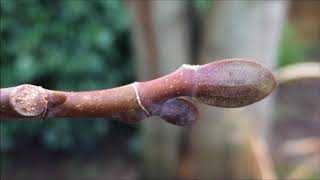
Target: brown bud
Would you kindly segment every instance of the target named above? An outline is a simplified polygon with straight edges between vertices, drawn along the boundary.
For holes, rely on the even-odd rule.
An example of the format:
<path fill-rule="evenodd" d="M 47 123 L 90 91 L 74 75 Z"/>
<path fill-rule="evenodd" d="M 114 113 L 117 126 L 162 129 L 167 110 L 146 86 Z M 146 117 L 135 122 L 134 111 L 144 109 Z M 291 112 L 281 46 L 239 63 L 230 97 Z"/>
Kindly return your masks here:
<path fill-rule="evenodd" d="M 191 102 L 185 99 L 181 98 L 174 98 L 166 101 L 161 105 L 160 116 L 161 118 L 170 123 L 175 125 L 182 126 L 189 126 L 193 124 L 194 124 L 197 119 L 198 115 L 198 111 L 194 104 Z"/>
<path fill-rule="evenodd" d="M 263 66 L 252 61 L 241 60 L 237 59 L 230 60 L 226 60 L 210 63 L 199 67 L 195 69 L 195 95 L 197 99 L 203 103 L 214 106 L 223 107 L 239 107 L 251 104 L 262 99 L 271 93 L 276 84 L 275 78 L 270 71 L 263 67 Z"/>

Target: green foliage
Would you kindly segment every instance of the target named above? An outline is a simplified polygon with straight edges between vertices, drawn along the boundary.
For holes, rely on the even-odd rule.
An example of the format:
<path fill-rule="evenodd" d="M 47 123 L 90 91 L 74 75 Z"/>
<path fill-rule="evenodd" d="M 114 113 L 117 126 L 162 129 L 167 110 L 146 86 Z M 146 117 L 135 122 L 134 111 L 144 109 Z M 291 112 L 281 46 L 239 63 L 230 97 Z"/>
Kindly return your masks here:
<path fill-rule="evenodd" d="M 279 66 L 282 67 L 291 64 L 304 61 L 306 56 L 306 52 L 307 46 L 303 43 L 297 39 L 297 34 L 295 31 L 294 27 L 287 24 L 284 28 L 283 32 L 282 33 L 282 37 L 280 42 L 279 59 Z"/>
<path fill-rule="evenodd" d="M 107 88 L 117 86 L 133 80 L 133 70 L 129 45 L 129 25 L 128 17 L 121 1 L 113 1 L 59 0 L 1 0 L 1 24 L 0 28 L 1 36 L 1 62 L 0 66 L 1 76 L 1 87 L 9 87 L 27 83 L 39 85 L 49 89 L 72 90 L 89 90 Z M 63 120 L 51 120 L 28 122 L 21 121 L 1 122 L 1 149 L 7 151 L 13 149 L 20 137 L 29 137 L 24 139 L 37 139 L 49 149 L 72 149 L 81 144 L 93 144 L 107 133 L 107 120 L 86 120 L 73 121 Z"/>
<path fill-rule="evenodd" d="M 192 2 L 194 6 L 196 11 L 201 15 L 202 15 L 202 16 L 206 14 L 210 8 L 211 5 L 212 7 L 212 1 L 208 0 L 203 0 L 197 1 L 199 0 L 193 0 Z"/>

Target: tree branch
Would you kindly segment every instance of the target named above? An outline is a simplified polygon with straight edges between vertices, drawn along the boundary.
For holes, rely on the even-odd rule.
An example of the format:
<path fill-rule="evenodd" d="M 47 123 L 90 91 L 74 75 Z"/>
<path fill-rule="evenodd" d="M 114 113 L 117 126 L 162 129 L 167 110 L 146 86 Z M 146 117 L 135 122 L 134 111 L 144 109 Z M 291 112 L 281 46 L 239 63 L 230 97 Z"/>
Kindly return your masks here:
<path fill-rule="evenodd" d="M 175 71 L 167 75 L 154 80 L 143 82 L 137 82 L 116 88 L 103 90 L 82 92 L 68 92 L 48 90 L 41 87 L 27 84 L 15 87 L 0 89 L 0 93 L 1 97 L 0 116 L 10 118 L 22 118 L 43 119 L 57 117 L 112 117 L 128 123 L 139 121 L 156 114 L 171 123 L 179 125 L 188 125 L 193 123 L 197 118 L 197 110 L 190 98 L 179 98 L 182 97 L 194 97 L 199 101 L 208 105 L 222 107 L 239 107 L 251 104 L 262 99 L 271 93 L 276 84 L 274 77 L 266 68 L 252 61 L 234 59 L 217 61 L 200 66 L 184 65 Z"/>

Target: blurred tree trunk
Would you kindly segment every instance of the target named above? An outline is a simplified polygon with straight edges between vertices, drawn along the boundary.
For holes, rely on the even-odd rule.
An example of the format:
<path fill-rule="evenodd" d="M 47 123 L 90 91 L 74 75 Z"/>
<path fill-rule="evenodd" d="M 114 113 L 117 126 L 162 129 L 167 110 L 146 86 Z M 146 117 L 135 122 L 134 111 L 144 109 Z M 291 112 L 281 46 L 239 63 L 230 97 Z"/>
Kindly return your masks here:
<path fill-rule="evenodd" d="M 295 29 L 297 29 L 299 37 L 303 40 L 310 41 L 319 40 L 320 38 L 320 1 L 302 1 L 294 0 L 290 3 L 290 7 L 288 11 L 289 19 L 290 24 L 293 24 Z"/>
<path fill-rule="evenodd" d="M 285 15 L 287 3 L 283 1 L 212 1 L 212 8 L 205 19 L 204 40 L 201 49 L 200 63 L 205 63 L 213 59 L 238 58 L 242 58 L 255 59 L 272 70 L 276 64 L 278 44 L 281 30 Z M 193 162 L 195 177 L 200 178 L 218 178 L 216 177 L 250 178 L 250 174 L 246 168 L 250 166 L 244 156 L 246 143 L 242 139 L 244 131 L 241 127 L 241 123 L 248 123 L 249 119 L 254 120 L 254 125 L 258 134 L 264 142 L 268 139 L 269 129 L 272 117 L 272 99 L 270 97 L 262 101 L 246 108 L 230 109 L 203 107 L 201 122 L 198 127 L 194 127 L 193 142 Z"/>
<path fill-rule="evenodd" d="M 154 78 L 168 73 L 173 71 L 183 64 L 189 62 L 189 48 L 187 12 L 187 1 L 134 1 L 128 3 L 134 20 L 134 37 L 138 66 L 138 75 L 140 80 L 145 80 Z M 182 129 L 164 122 L 157 118 L 153 117 L 143 121 L 142 135 L 144 139 L 144 153 L 143 151 L 144 165 L 143 169 L 145 178 L 157 178 L 161 179 L 174 177 L 177 170 L 178 158 L 177 153 Z"/>

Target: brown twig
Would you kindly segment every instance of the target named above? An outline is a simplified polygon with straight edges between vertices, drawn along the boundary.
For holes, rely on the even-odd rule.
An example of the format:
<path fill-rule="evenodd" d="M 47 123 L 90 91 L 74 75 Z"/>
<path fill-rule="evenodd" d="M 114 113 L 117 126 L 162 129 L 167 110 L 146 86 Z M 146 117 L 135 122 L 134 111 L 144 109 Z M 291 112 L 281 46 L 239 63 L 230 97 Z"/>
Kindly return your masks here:
<path fill-rule="evenodd" d="M 264 67 L 252 61 L 234 59 L 217 61 L 200 66 L 184 65 L 175 71 L 167 75 L 154 80 L 143 82 L 138 82 L 112 89 L 83 92 L 68 92 L 48 90 L 37 86 L 27 84 L 15 87 L 0 89 L 1 98 L 0 99 L 1 104 L 0 109 L 1 117 L 13 118 L 27 118 L 38 119 L 58 117 L 111 117 L 116 118 L 125 122 L 134 122 L 139 121 L 153 115 L 157 115 L 171 123 L 179 125 L 188 125 L 193 123 L 197 118 L 197 110 L 189 97 L 194 97 L 199 101 L 209 105 L 223 107 L 239 107 L 251 104 L 264 98 L 272 91 L 276 83 L 272 74 Z"/>

